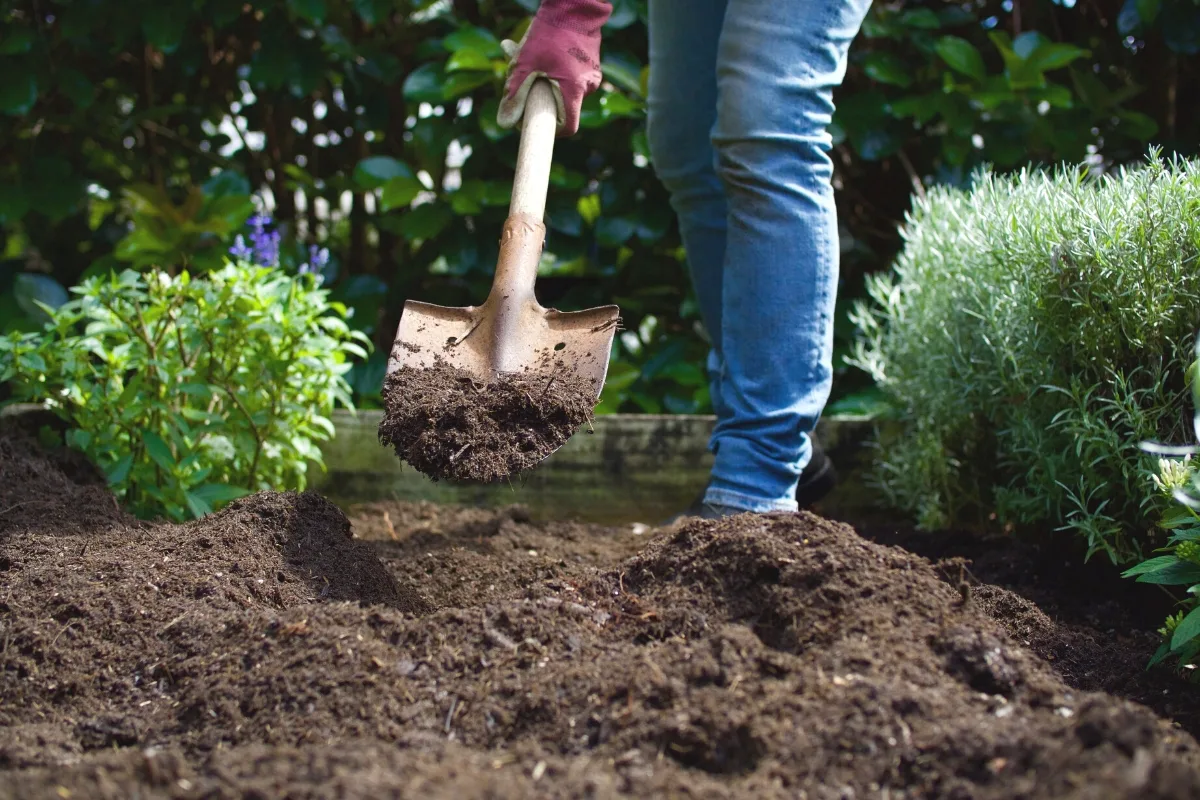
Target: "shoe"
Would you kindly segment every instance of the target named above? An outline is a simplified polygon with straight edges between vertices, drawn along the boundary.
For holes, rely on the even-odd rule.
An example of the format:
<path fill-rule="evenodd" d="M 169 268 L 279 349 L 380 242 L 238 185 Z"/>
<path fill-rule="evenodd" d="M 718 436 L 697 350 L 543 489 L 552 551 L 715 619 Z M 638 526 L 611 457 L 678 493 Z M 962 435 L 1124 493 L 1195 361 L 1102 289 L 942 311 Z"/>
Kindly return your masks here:
<path fill-rule="evenodd" d="M 837 486 L 838 476 L 833 463 L 814 438 L 811 458 L 800 476 L 796 492 L 796 499 L 800 509 L 809 508 L 830 493 Z"/>
<path fill-rule="evenodd" d="M 796 492 L 796 500 L 800 509 L 807 509 L 823 498 L 837 485 L 838 476 L 832 462 L 817 442 L 813 439 L 813 450 L 809 461 L 800 476 Z M 686 510 L 665 521 L 664 526 L 669 526 L 685 518 L 718 519 L 746 512 L 732 507 L 704 502 L 707 487 Z"/>

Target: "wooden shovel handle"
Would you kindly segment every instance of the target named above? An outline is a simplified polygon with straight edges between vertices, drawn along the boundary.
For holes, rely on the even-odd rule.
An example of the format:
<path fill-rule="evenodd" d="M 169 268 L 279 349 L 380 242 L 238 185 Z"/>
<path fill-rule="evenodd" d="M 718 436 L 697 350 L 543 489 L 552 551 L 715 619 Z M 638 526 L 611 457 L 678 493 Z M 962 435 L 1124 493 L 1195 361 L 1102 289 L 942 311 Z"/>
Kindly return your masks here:
<path fill-rule="evenodd" d="M 523 115 L 523 124 L 509 212 L 510 217 L 525 215 L 540 222 L 544 215 L 555 139 L 557 132 L 557 109 L 553 89 L 548 80 L 539 77 L 530 89 Z"/>

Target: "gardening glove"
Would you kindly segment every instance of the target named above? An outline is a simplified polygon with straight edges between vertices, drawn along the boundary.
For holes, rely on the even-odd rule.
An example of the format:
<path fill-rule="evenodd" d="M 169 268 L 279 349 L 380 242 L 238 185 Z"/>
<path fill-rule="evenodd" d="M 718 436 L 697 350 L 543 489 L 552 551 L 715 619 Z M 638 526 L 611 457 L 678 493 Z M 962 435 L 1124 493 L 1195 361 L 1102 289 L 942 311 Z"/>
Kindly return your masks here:
<path fill-rule="evenodd" d="M 557 108 L 558 136 L 570 136 L 577 132 L 583 98 L 598 88 L 602 79 L 600 64 L 601 29 L 612 13 L 612 5 L 602 0 L 543 0 L 520 43 L 505 40 L 500 44 L 511 60 L 504 95 L 497 114 L 497 123 L 504 128 L 514 128 L 522 117 L 529 91 L 537 77 L 547 78 L 553 87 Z"/>

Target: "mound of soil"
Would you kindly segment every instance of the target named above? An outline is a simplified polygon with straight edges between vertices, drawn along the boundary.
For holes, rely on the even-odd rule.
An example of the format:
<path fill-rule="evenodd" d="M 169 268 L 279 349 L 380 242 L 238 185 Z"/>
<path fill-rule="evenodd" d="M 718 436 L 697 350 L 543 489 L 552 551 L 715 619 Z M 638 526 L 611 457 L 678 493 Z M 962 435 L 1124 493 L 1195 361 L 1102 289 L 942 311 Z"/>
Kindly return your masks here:
<path fill-rule="evenodd" d="M 532 523 L 520 509 L 451 512 L 429 506 L 373 505 L 356 515 L 353 530 L 339 511 L 313 495 L 265 494 L 190 525 L 137 525 L 122 517 L 95 521 L 92 529 L 50 533 L 32 519 L 0 532 L 4 582 L 0 610 L 0 797 L 586 797 L 657 796 L 786 798 L 1183 798 L 1200 796 L 1200 748 L 1189 734 L 1137 704 L 1069 686 L 1051 664 L 1013 638 L 975 591 L 967 598 L 929 561 L 808 513 L 699 521 L 647 535 L 564 523 Z M 73 481 L 30 441 L 8 438 L 0 452 L 43 477 L 26 491 L 66 517 L 52 494 Z"/>
<path fill-rule="evenodd" d="M 442 362 L 425 369 L 402 368 L 387 376 L 383 389 L 385 416 L 379 427 L 379 442 L 392 446 L 399 458 L 434 480 L 445 479 L 491 483 L 531 468 L 562 446 L 592 415 L 596 395 L 590 382 L 564 369 L 502 375 L 487 383 L 476 380 L 470 373 Z"/>

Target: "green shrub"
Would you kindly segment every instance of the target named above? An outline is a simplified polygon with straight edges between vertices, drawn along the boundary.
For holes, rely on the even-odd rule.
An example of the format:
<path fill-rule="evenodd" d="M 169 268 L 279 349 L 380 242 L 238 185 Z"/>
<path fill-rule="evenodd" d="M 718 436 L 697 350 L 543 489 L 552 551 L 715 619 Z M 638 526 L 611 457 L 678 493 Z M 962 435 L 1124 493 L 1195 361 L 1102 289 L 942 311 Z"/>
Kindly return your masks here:
<path fill-rule="evenodd" d="M 39 334 L 14 333 L 0 341 L 0 381 L 12 381 L 14 401 L 44 403 L 69 423 L 68 443 L 87 454 L 107 475 L 116 495 L 141 516 L 164 515 L 179 520 L 202 515 L 239 496 L 263 489 L 304 488 L 308 461 L 323 464 L 318 444 L 335 432 L 328 417 L 336 403 L 351 406 L 346 380 L 350 355 L 365 355 L 362 335 L 347 328 L 344 307 L 329 302 L 315 275 L 288 276 L 277 269 L 238 261 L 197 279 L 185 272 L 173 277 L 160 270 L 139 273 L 131 270 L 89 279 L 74 291 L 78 297 L 52 311 L 52 322 Z"/>
<path fill-rule="evenodd" d="M 1170 533 L 1167 544 L 1158 550 L 1162 554 L 1141 562 L 1123 573 L 1124 577 L 1136 577 L 1137 581 L 1165 586 L 1186 586 L 1187 597 L 1180 603 L 1180 609 L 1168 617 L 1159 632 L 1163 639 L 1149 666 L 1173 659 L 1181 669 L 1191 670 L 1200 660 L 1200 474 L 1192 463 L 1190 453 L 1182 459 L 1161 459 L 1155 485 L 1164 497 L 1177 502 L 1162 520 L 1159 526 Z"/>
<path fill-rule="evenodd" d="M 1163 501 L 1149 490 L 1155 459 L 1138 449 L 1137 441 L 1178 441 L 1188 426 L 1186 383 L 1192 333 L 1200 322 L 1200 164 L 1181 160 L 1165 163 L 1155 152 L 1146 164 L 1097 177 L 1083 167 L 1024 172 L 1007 178 L 981 171 L 969 192 L 940 187 L 916 202 L 903 232 L 905 245 L 892 274 L 874 276 L 868 285 L 873 304 L 859 303 L 853 315 L 860 334 L 852 363 L 868 371 L 888 396 L 899 420 L 881 432 L 874 479 L 889 502 L 913 514 L 924 528 L 984 524 L 1058 525 L 1086 536 L 1089 556 L 1101 551 L 1120 564 L 1142 553 L 1147 520 Z"/>
<path fill-rule="evenodd" d="M 1167 586 L 1188 587 L 1178 611 L 1168 616 L 1159 632 L 1163 640 L 1148 666 L 1171 660 L 1182 670 L 1196 677 L 1193 671 L 1200 660 L 1200 472 L 1191 459 L 1199 449 L 1195 445 L 1165 446 L 1150 442 L 1141 446 L 1146 452 L 1166 456 L 1158 461 L 1158 472 L 1154 477 L 1154 485 L 1159 494 L 1170 503 L 1158 526 L 1170 535 L 1165 546 L 1157 550 L 1161 555 L 1149 558 L 1124 572 L 1123 577 L 1136 577 L 1138 582 Z M 1193 407 L 1193 436 L 1200 440 L 1200 382 L 1191 380 Z M 1200 338 L 1197 338 L 1191 378 L 1200 362 Z"/>

